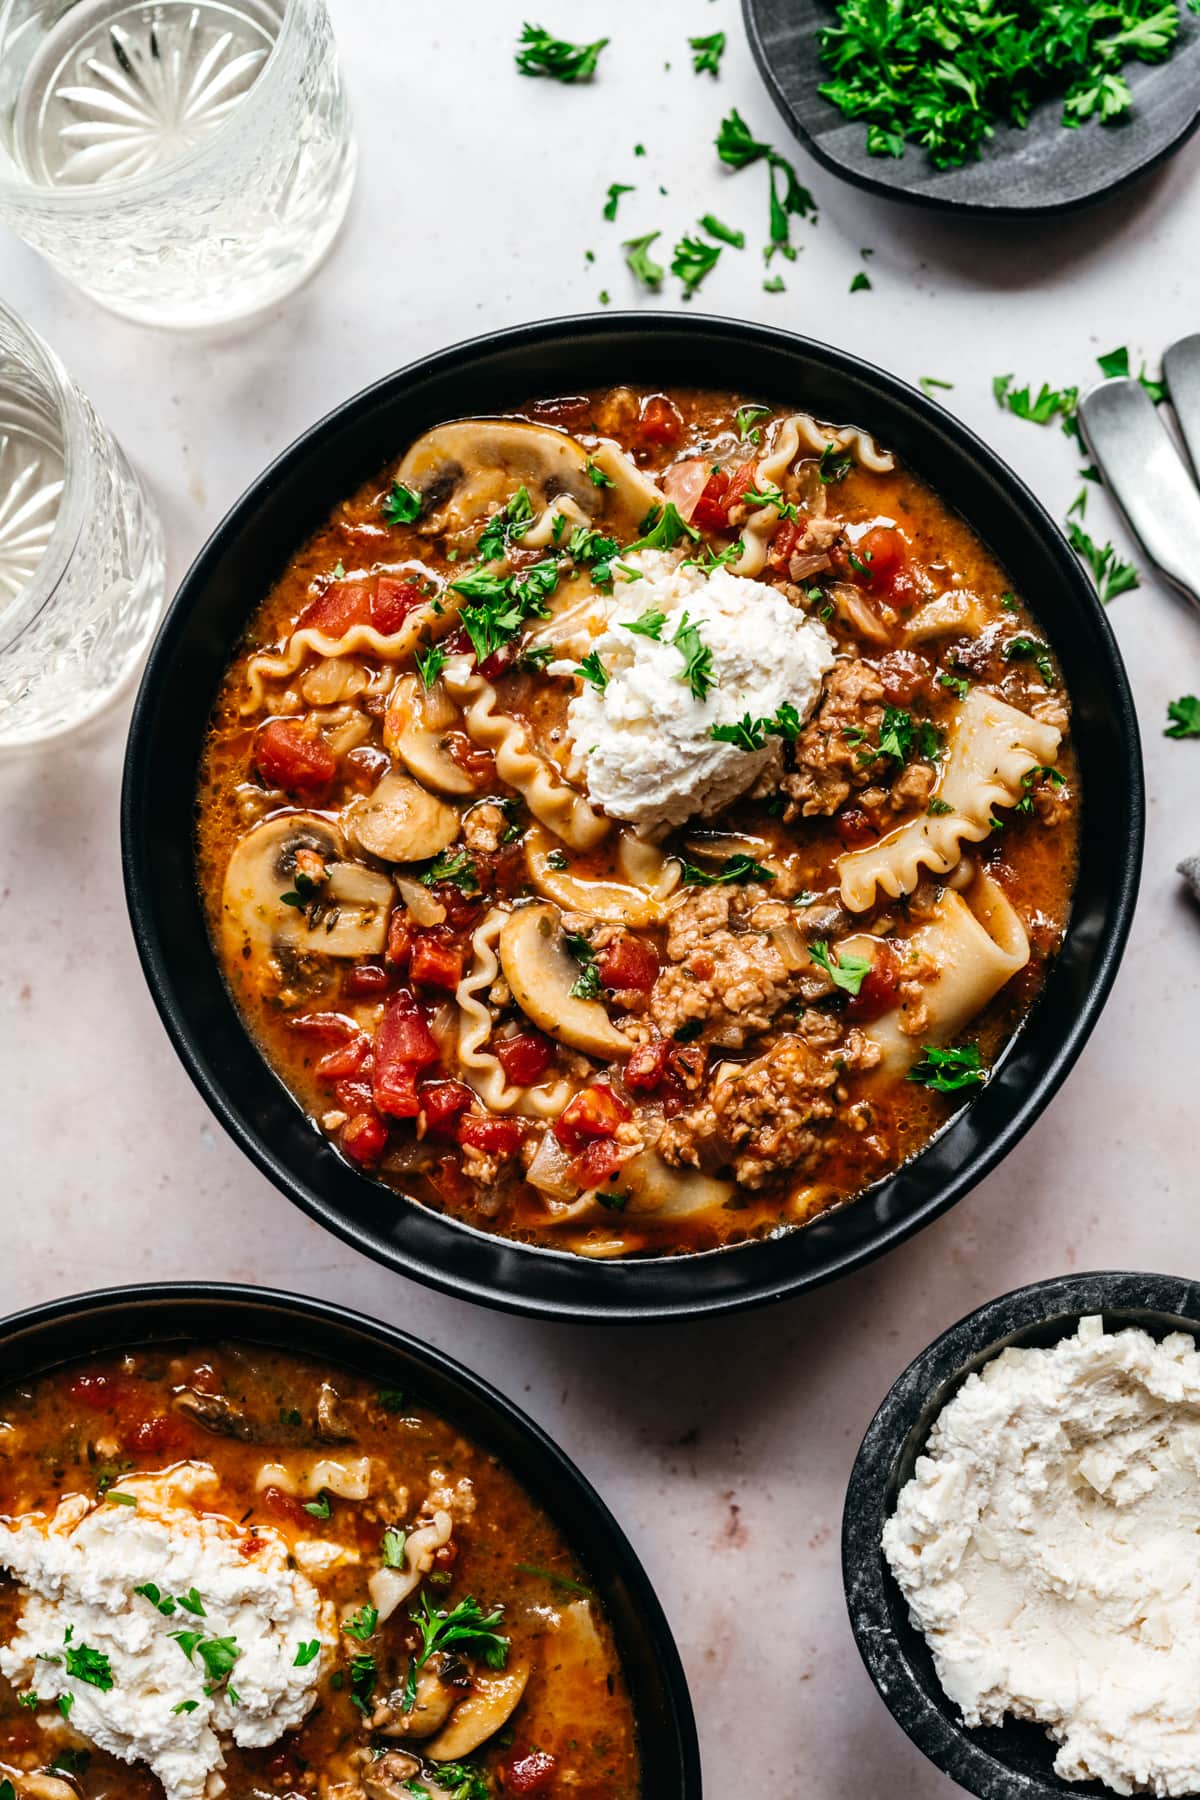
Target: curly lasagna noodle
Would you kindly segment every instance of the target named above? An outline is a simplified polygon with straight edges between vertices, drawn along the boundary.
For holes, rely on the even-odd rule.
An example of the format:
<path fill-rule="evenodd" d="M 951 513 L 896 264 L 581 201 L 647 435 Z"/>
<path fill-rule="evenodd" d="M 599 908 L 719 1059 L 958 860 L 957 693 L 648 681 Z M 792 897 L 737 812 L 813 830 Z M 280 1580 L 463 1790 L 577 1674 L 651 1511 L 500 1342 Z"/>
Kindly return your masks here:
<path fill-rule="evenodd" d="M 863 430 L 741 395 L 621 390 L 534 402 L 517 415 L 440 424 L 347 500 L 301 549 L 257 612 L 216 705 L 200 787 L 199 866 L 214 937 L 235 999 L 260 1045 L 319 1129 L 354 1163 L 407 1198 L 502 1235 L 598 1257 L 708 1249 L 798 1224 L 858 1194 L 913 1156 L 982 1083 L 1035 997 L 1064 930 L 1075 872 L 1078 796 L 1059 661 L 1001 567 L 964 522 Z"/>

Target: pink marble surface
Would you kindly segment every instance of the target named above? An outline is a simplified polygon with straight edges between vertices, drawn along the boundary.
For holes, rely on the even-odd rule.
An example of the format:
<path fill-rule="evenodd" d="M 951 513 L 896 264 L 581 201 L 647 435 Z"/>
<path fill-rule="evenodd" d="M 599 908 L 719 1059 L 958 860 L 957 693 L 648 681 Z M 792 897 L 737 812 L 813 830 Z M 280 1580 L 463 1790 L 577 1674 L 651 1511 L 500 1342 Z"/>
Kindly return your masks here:
<path fill-rule="evenodd" d="M 176 1062 L 141 983 L 120 890 L 116 803 L 128 698 L 79 739 L 0 762 L 0 1144 L 10 1226 L 0 1277 L 0 1311 L 116 1281 L 206 1276 L 277 1285 L 340 1300 L 401 1325 L 489 1375 L 556 1435 L 610 1501 L 642 1554 L 677 1633 L 694 1692 L 709 1793 L 854 1800 L 890 1789 L 917 1800 L 947 1800 L 956 1790 L 910 1747 L 868 1685 L 844 1618 L 837 1543 L 843 1486 L 864 1426 L 894 1374 L 940 1329 L 989 1296 L 1034 1278 L 1093 1266 L 1196 1273 L 1196 1021 L 1200 922 L 1172 872 L 1180 855 L 1200 848 L 1200 745 L 1161 737 L 1166 700 L 1200 688 L 1200 620 L 1150 578 L 1112 608 L 1145 731 L 1150 807 L 1144 882 L 1132 942 L 1104 1018 L 1063 1092 L 1007 1162 L 935 1227 L 859 1276 L 771 1311 L 705 1327 L 614 1331 L 533 1324 L 452 1302 L 380 1270 L 310 1224 L 249 1167 L 213 1123 Z M 142 469 L 165 514 L 175 579 L 239 490 L 299 429 L 370 378 L 458 337 L 527 318 L 592 308 L 602 286 L 620 303 L 673 306 L 635 293 L 621 264 L 618 238 L 661 226 L 669 242 L 706 209 L 749 229 L 751 250 L 727 253 L 703 293 L 710 310 L 770 320 L 832 340 L 897 370 L 955 382 L 945 400 L 1019 468 L 1060 516 L 1078 487 L 1073 446 L 994 409 L 990 375 L 1087 384 L 1096 354 L 1123 342 L 1154 360 L 1169 339 L 1199 327 L 1194 280 L 1200 141 L 1136 193 L 1076 220 L 1029 228 L 954 226 L 867 198 L 796 161 L 823 204 L 782 296 L 763 295 L 755 245 L 766 235 L 761 171 L 728 179 L 708 148 L 721 113 L 735 103 L 755 130 L 782 135 L 748 61 L 734 2 L 574 0 L 558 29 L 615 39 L 599 83 L 577 91 L 517 80 L 508 53 L 525 11 L 508 0 L 461 0 L 436 22 L 377 0 L 332 0 L 365 156 L 347 231 L 308 289 L 253 327 L 210 341 L 151 334 L 96 313 L 13 240 L 0 233 L 0 293 L 53 341 Z M 692 76 L 683 39 L 724 25 L 732 41 L 719 84 Z M 599 213 L 610 180 L 640 183 L 614 228 Z M 1107 500 L 1092 492 L 1088 528 L 1123 541 Z M 863 246 L 872 247 L 870 294 L 846 294 Z"/>

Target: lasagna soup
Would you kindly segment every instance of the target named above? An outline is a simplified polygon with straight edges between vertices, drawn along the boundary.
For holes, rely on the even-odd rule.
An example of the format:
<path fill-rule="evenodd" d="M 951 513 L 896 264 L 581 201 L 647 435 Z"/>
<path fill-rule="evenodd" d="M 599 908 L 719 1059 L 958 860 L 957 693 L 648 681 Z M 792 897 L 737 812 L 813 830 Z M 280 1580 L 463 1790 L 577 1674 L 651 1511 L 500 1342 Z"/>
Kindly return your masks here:
<path fill-rule="evenodd" d="M 862 1191 L 914 1154 L 978 1086 L 1029 1006 L 1062 937 L 1074 878 L 1078 795 L 1069 742 L 1069 707 L 1055 654 L 1003 571 L 963 521 L 863 431 L 723 393 L 618 390 L 533 402 L 518 415 L 438 424 L 338 508 L 295 557 L 260 607 L 222 687 L 204 757 L 199 798 L 199 866 L 214 942 L 241 1015 L 298 1102 L 346 1158 L 401 1194 L 489 1232 L 598 1257 L 708 1249 L 798 1225 Z"/>
<path fill-rule="evenodd" d="M 578 1800 L 635 1800 L 641 1792 L 632 1708 L 606 1619 L 563 1537 L 501 1465 L 403 1392 L 376 1389 L 362 1377 L 260 1347 L 224 1345 L 148 1349 L 58 1371 L 0 1395 L 0 1786 L 6 1800 L 213 1800 L 221 1794 L 270 1800 L 507 1800 L 507 1796 L 570 1795 Z"/>

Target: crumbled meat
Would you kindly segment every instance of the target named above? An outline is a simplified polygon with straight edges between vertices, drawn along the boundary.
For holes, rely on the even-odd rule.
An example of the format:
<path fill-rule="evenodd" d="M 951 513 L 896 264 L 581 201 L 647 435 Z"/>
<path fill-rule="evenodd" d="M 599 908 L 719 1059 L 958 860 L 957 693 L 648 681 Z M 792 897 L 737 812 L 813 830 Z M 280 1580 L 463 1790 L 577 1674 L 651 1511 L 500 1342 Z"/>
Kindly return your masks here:
<path fill-rule="evenodd" d="M 891 785 L 889 796 L 891 806 L 897 810 L 903 810 L 913 805 L 924 807 L 932 793 L 936 782 L 936 770 L 930 762 L 916 760 L 904 767 Z"/>
<path fill-rule="evenodd" d="M 795 981 L 774 944 L 761 932 L 748 927 L 747 915 L 763 904 L 753 889 L 710 888 L 688 895 L 671 915 L 666 950 L 667 960 L 650 993 L 650 1015 L 662 1036 L 674 1036 L 680 1028 L 694 1021 L 714 1028 L 722 1044 L 740 1046 L 749 1035 L 765 1030 L 795 992 Z"/>
<path fill-rule="evenodd" d="M 835 1114 L 843 1092 L 839 1085 L 845 1072 L 870 1069 L 879 1063 L 881 1050 L 854 1027 L 840 1037 L 837 1054 L 822 1054 L 796 1036 L 785 1037 L 766 1054 L 719 1080 L 703 1104 L 666 1122 L 656 1148 L 669 1163 L 709 1169 L 731 1167 L 736 1180 L 749 1190 L 764 1188 L 786 1171 L 806 1171 L 814 1167 L 822 1154 L 824 1129 Z"/>
<path fill-rule="evenodd" d="M 838 661 L 826 678 L 824 695 L 814 716 L 798 738 L 795 747 L 795 772 L 784 776 L 780 785 L 790 801 L 784 815 L 786 821 L 798 816 L 832 815 L 850 794 L 852 788 L 864 785 L 869 778 L 869 760 L 861 761 L 863 741 L 877 742 L 883 718 L 883 686 L 874 668 L 860 660 Z"/>
<path fill-rule="evenodd" d="M 1066 700 L 1056 695 L 1046 695 L 1035 702 L 1029 709 L 1032 716 L 1040 722 L 1051 726 L 1064 735 L 1068 732 L 1070 718 L 1069 709 Z"/>
<path fill-rule="evenodd" d="M 462 837 L 468 848 L 478 853 L 493 853 L 501 847 L 509 821 L 503 808 L 495 801 L 485 801 L 470 809 L 463 820 Z"/>
<path fill-rule="evenodd" d="M 1044 776 L 1031 784 L 1030 793 L 1034 810 L 1039 820 L 1050 828 L 1060 826 L 1074 811 L 1074 800 L 1072 791 L 1065 781 L 1055 781 L 1049 776 Z"/>

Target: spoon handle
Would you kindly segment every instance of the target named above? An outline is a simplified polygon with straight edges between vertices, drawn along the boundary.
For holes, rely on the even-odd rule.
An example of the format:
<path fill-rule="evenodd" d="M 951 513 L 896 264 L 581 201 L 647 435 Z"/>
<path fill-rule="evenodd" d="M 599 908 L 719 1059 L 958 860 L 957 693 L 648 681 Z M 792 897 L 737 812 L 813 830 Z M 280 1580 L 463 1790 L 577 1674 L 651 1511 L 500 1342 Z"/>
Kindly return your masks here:
<path fill-rule="evenodd" d="M 1200 334 L 1194 334 L 1174 342 L 1165 352 L 1163 358 L 1163 373 L 1169 392 L 1170 398 L 1194 471 L 1200 476 Z"/>
<path fill-rule="evenodd" d="M 1184 595 L 1200 608 L 1200 493 L 1156 412 L 1154 403 L 1136 379 L 1119 377 L 1096 385 L 1079 404 L 1079 417 L 1085 441 L 1146 555 Z"/>

